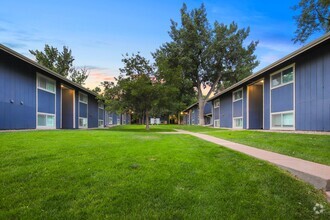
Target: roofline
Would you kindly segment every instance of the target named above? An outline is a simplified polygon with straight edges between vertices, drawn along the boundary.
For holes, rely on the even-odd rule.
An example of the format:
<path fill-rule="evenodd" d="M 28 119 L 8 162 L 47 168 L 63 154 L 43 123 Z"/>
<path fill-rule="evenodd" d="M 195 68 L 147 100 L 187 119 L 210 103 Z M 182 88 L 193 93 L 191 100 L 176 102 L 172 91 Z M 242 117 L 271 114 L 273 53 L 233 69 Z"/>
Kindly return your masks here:
<path fill-rule="evenodd" d="M 36 67 L 58 78 L 76 87 L 95 96 L 99 95 L 98 94 L 80 85 L 53 71 L 34 61 L 11 49 L 7 47 L 2 44 L 0 44 L 0 49 L 19 59 Z"/>
<path fill-rule="evenodd" d="M 255 73 L 251 75 L 231 86 L 212 97 L 205 101 L 210 101 L 215 99 L 229 91 L 232 90 L 246 82 L 252 79 L 257 77 L 262 74 L 272 69 L 301 54 L 318 45 L 330 39 L 330 32 L 304 46 L 297 50 L 278 60 L 262 69 Z"/>
<path fill-rule="evenodd" d="M 188 107 L 181 112 L 186 112 L 187 111 L 199 103 L 197 102 L 193 104 Z"/>

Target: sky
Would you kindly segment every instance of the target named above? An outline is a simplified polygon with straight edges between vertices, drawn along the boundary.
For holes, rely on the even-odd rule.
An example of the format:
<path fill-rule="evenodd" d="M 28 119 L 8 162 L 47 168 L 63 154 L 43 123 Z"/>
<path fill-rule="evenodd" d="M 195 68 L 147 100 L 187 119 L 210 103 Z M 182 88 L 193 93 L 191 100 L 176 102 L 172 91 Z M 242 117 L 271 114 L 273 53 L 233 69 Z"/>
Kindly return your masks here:
<path fill-rule="evenodd" d="M 292 10 L 292 6 L 297 4 L 300 0 L 281 0 L 277 1 L 245 0 L 236 1 L 214 0 L 189 0 L 183 1 L 179 0 L 79 0 L 28 0 L 0 0 L 0 43 L 32 59 L 34 59 L 28 50 L 43 50 L 45 43 L 63 50 L 62 46 L 69 46 L 75 59 L 74 65 L 78 67 L 85 66 L 90 69 L 90 75 L 86 82 L 86 87 L 93 89 L 103 81 L 113 80 L 119 73 L 119 68 L 123 66 L 121 60 L 123 54 L 139 53 L 152 61 L 151 53 L 160 47 L 163 43 L 171 41 L 168 32 L 170 28 L 170 19 L 180 23 L 180 9 L 185 1 L 189 10 L 200 7 L 201 3 L 205 5 L 209 21 L 212 25 L 216 20 L 220 23 L 229 24 L 234 20 L 240 29 L 250 27 L 250 34 L 245 44 L 258 39 L 259 43 L 255 52 L 261 64 L 253 71 L 257 71 L 301 47 L 300 43 L 295 45 L 292 40 L 296 26 L 293 16 L 297 15 L 297 11 Z M 310 40 L 319 36 L 315 35 Z"/>

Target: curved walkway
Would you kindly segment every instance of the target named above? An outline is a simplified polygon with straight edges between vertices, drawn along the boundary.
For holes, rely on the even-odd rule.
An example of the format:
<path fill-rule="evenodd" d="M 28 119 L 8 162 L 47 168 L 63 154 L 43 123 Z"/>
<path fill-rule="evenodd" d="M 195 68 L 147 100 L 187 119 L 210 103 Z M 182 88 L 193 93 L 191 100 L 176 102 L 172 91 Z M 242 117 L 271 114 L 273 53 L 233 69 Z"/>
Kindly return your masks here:
<path fill-rule="evenodd" d="M 326 191 L 327 198 L 330 202 L 330 166 L 325 165 L 312 162 L 272 152 L 236 143 L 218 138 L 209 135 L 191 132 L 183 130 L 176 129 L 179 133 L 184 134 L 188 134 L 199 138 L 233 150 L 241 152 L 259 159 L 267 161 L 276 165 L 288 171 L 299 178 L 313 185 L 317 188 Z"/>

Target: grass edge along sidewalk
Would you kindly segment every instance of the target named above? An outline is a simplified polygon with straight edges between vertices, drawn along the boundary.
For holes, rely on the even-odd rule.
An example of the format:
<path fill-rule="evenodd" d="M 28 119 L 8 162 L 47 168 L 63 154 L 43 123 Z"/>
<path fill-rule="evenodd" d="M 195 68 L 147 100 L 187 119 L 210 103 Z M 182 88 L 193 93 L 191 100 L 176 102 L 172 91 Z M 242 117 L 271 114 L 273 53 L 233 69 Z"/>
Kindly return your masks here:
<path fill-rule="evenodd" d="M 97 130 L 69 130 L 1 133 L 0 138 L 2 145 L 0 151 L 2 158 L 0 177 L 2 188 L 0 192 L 1 204 L 0 215 L 2 219 L 19 218 L 29 219 L 34 218 L 68 218 L 72 219 L 91 218 L 125 218 L 129 219 L 162 218 L 196 219 L 209 218 L 248 218 L 259 219 L 272 218 L 311 219 L 315 218 L 326 219 L 330 217 L 330 207 L 320 192 L 309 185 L 295 179 L 287 173 L 265 162 L 188 135 L 164 135 L 157 132 L 146 132 L 134 127 Z M 316 214 L 314 207 L 319 208 L 319 203 L 325 208 L 322 214 Z"/>
<path fill-rule="evenodd" d="M 294 157 L 330 166 L 330 135 L 315 134 L 282 133 L 269 131 L 269 132 L 245 130 L 222 129 L 209 127 L 178 125 L 176 126 L 170 126 L 173 128 L 210 135 L 219 138 L 253 147 Z"/>
<path fill-rule="evenodd" d="M 330 203 L 329 191 L 330 193 L 330 166 L 325 165 L 312 162 L 268 151 L 236 143 L 218 138 L 209 135 L 186 131 L 185 130 L 175 129 L 181 134 L 188 134 L 210 142 L 219 145 L 254 157 L 260 159 L 267 161 L 280 167 L 288 171 L 297 177 L 311 184 L 318 189 L 324 190 L 328 200 Z"/>

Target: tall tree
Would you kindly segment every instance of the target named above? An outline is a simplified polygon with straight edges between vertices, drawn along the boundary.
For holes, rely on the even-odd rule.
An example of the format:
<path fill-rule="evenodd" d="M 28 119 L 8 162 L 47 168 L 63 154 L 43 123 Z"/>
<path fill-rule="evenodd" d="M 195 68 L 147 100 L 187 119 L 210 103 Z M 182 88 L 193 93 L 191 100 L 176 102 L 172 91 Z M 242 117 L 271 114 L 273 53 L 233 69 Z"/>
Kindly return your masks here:
<path fill-rule="evenodd" d="M 233 22 L 232 24 L 226 25 L 215 22 L 212 28 L 208 21 L 206 11 L 204 5 L 199 8 L 188 12 L 187 7 L 184 3 L 181 12 L 181 25 L 171 20 L 171 30 L 169 33 L 172 40 L 171 44 L 176 46 L 168 47 L 163 45 L 159 50 L 169 51 L 174 49 L 179 51 L 178 57 L 178 61 L 185 79 L 190 79 L 197 92 L 197 97 L 199 105 L 199 120 L 201 125 L 204 125 L 204 108 L 206 101 L 215 90 L 224 82 L 234 83 L 246 76 L 252 73 L 252 71 L 258 64 L 254 53 L 257 43 L 253 41 L 245 47 L 244 42 L 249 34 L 249 28 L 245 29 L 238 29 L 237 24 Z M 203 96 L 202 89 L 206 87 L 210 85 L 210 89 L 206 96 Z"/>
<path fill-rule="evenodd" d="M 131 112 L 145 117 L 146 125 L 146 129 L 149 130 L 149 117 L 151 112 L 157 108 L 161 102 L 161 98 L 164 94 L 165 91 L 159 81 L 154 76 L 154 69 L 149 60 L 143 57 L 138 53 L 131 56 L 126 55 L 122 60 L 124 67 L 120 69 L 120 76 L 116 79 L 116 83 L 105 82 L 102 84 L 104 88 L 104 97 L 107 108 L 109 111 Z"/>
<path fill-rule="evenodd" d="M 300 14 L 294 17 L 297 24 L 297 28 L 295 32 L 295 36 L 293 40 L 295 43 L 299 42 L 303 43 L 315 32 L 324 32 L 326 33 L 330 31 L 330 0 L 301 0 L 298 5 L 296 5 L 292 8 L 295 10 L 299 10 Z"/>
<path fill-rule="evenodd" d="M 73 69 L 69 72 L 71 72 L 69 77 L 72 81 L 81 85 L 84 85 L 86 80 L 87 79 L 89 75 L 89 70 L 85 67 L 83 67 L 79 69 L 75 68 L 71 68 Z"/>
<path fill-rule="evenodd" d="M 192 81 L 193 80 L 185 78 L 183 73 L 182 68 L 179 63 L 179 51 L 175 44 L 171 43 L 165 43 L 160 50 L 159 48 L 153 55 L 155 62 L 156 70 L 155 74 L 157 78 L 161 80 L 163 85 L 168 89 L 166 90 L 172 94 L 168 98 L 169 100 L 163 102 L 167 106 L 162 106 L 163 113 L 169 115 L 178 114 L 187 106 L 192 104 L 197 101 L 193 95 L 195 92 Z"/>
<path fill-rule="evenodd" d="M 77 83 L 83 86 L 85 82 L 89 75 L 88 70 L 86 67 L 80 69 L 73 67 L 74 58 L 72 55 L 72 50 L 67 47 L 63 45 L 63 51 L 60 52 L 56 47 L 50 46 L 46 44 L 43 51 L 35 50 L 29 50 L 30 53 L 35 56 L 36 61 L 40 64 L 53 71 L 63 76 L 68 78 Z"/>

